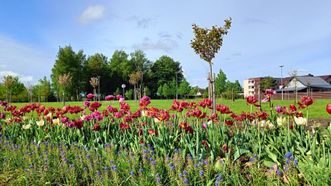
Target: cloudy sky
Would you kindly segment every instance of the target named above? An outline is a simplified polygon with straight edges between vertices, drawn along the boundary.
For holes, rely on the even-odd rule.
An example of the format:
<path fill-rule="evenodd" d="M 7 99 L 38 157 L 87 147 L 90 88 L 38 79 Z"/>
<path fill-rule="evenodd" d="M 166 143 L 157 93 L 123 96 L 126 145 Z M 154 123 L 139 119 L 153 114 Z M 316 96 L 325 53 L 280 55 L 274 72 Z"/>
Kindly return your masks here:
<path fill-rule="evenodd" d="M 169 0 L 165 1 L 157 0 L 110 0 L 106 1 L 94 0 L 58 0 L 54 1 L 36 0 L 27 1 L 17 0 L 9 0 L 0 2 L 0 76 L 7 74 L 18 75 L 25 83 L 33 83 L 45 75 L 49 78 L 59 46 L 71 45 L 75 51 L 82 49 L 88 55 L 100 52 L 110 57 L 115 50 L 125 50 L 128 54 L 136 49 L 142 49 L 149 59 L 154 61 L 162 55 L 168 55 L 181 63 L 187 79 L 192 85 L 207 86 L 208 65 L 198 57 L 190 46 L 190 42 L 193 37 L 191 24 L 195 23 L 200 26 L 207 27 L 214 25 L 223 25 L 223 20 L 231 16 L 233 21 L 231 30 L 225 39 L 221 50 L 214 60 L 214 70 L 219 71 L 220 67 L 231 81 L 237 80 L 241 82 L 250 77 L 271 75 L 279 78 L 280 72 L 279 65 L 284 65 L 283 71 L 284 77 L 295 69 L 301 74 L 311 73 L 317 75 L 331 74 L 331 0 L 279 0 L 275 1 L 257 0 Z"/>

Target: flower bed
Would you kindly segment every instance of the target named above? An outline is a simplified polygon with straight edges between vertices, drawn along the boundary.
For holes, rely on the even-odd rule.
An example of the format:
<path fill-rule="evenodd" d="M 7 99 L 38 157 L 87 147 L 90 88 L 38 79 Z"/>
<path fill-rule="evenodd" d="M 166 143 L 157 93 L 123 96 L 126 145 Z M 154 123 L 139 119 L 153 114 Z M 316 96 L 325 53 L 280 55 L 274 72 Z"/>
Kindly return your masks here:
<path fill-rule="evenodd" d="M 267 91 L 265 101 L 269 102 L 271 110 L 265 111 L 253 108 L 258 107 L 257 99 L 253 97 L 247 97 L 247 104 L 251 105 L 251 112 L 233 113 L 230 108 L 225 105 L 216 105 L 217 113 L 211 113 L 212 102 L 208 99 L 198 102 L 174 101 L 170 109 L 164 110 L 148 106 L 151 101 L 147 96 L 140 99 L 139 110 L 132 111 L 127 103 L 119 96 L 106 96 L 109 104 L 105 110 L 99 110 L 101 103 L 90 100 L 84 103 L 82 107 L 76 106 L 65 106 L 61 108 L 46 108 L 42 105 L 35 103 L 19 108 L 12 106 L 5 102 L 0 102 L 2 108 L 0 112 L 1 132 L 0 184 L 26 184 L 41 185 L 47 183 L 53 184 L 142 185 L 180 185 L 187 184 L 191 185 L 258 184 L 282 183 L 301 184 L 331 184 L 331 127 L 326 128 L 314 128 L 311 132 L 306 129 L 309 119 L 309 107 L 314 101 L 308 97 L 303 97 L 297 106 L 273 106 L 271 101 L 272 91 Z M 111 105 L 116 101 L 121 102 L 118 109 Z M 89 95 L 89 99 L 93 99 L 93 95 Z"/>

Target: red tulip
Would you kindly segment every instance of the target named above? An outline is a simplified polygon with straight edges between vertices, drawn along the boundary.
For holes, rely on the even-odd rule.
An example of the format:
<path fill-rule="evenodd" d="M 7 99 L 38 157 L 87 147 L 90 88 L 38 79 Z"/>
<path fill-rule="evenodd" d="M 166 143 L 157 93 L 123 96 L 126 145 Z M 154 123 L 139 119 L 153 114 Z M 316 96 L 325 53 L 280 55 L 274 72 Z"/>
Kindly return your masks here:
<path fill-rule="evenodd" d="M 140 100 L 139 105 L 142 109 L 146 108 L 151 102 L 149 97 L 147 96 L 143 96 Z"/>
<path fill-rule="evenodd" d="M 254 104 L 258 102 L 256 101 L 258 101 L 256 97 L 252 96 L 247 96 L 246 98 L 246 102 L 249 104 Z"/>
<path fill-rule="evenodd" d="M 206 140 L 202 140 L 202 142 L 201 142 L 203 146 L 207 149 L 209 146 L 207 141 Z"/>
<path fill-rule="evenodd" d="M 157 113 L 156 118 L 160 121 L 168 121 L 170 117 L 169 112 L 165 110 L 161 110 Z"/>
<path fill-rule="evenodd" d="M 191 134 L 195 133 L 194 132 L 194 130 L 191 126 L 187 125 L 189 126 L 186 126 L 184 130 L 188 133 Z"/>
<path fill-rule="evenodd" d="M 225 120 L 225 124 L 228 126 L 232 126 L 234 122 L 231 120 Z"/>
<path fill-rule="evenodd" d="M 107 95 L 105 98 L 106 101 L 110 101 L 115 99 L 115 96 L 111 95 Z"/>
<path fill-rule="evenodd" d="M 229 149 L 228 148 L 227 144 L 225 144 L 222 146 L 222 150 L 226 153 L 227 153 Z"/>
<path fill-rule="evenodd" d="M 122 130 L 126 129 L 129 129 L 131 127 L 127 124 L 122 122 L 121 124 L 120 122 L 120 129 L 124 129 Z"/>
<path fill-rule="evenodd" d="M 300 108 L 304 108 L 309 106 L 309 105 L 313 104 L 313 99 L 311 97 L 307 96 L 304 96 L 300 99 L 302 100 L 298 103 L 300 107 Z"/>
<path fill-rule="evenodd" d="M 5 119 L 6 116 L 5 113 L 0 113 L 0 119 Z"/>
<path fill-rule="evenodd" d="M 94 132 L 95 131 L 99 131 L 101 128 L 99 124 L 97 123 L 95 123 L 93 127 Z"/>
<path fill-rule="evenodd" d="M 102 104 L 98 102 L 93 102 L 91 105 L 90 103 L 89 110 L 94 111 L 98 109 Z"/>
<path fill-rule="evenodd" d="M 83 127 L 83 121 L 80 119 L 76 119 L 74 122 L 74 126 L 77 128 L 79 128 L 79 129 Z"/>
<path fill-rule="evenodd" d="M 295 105 L 291 104 L 290 105 L 289 107 L 292 112 L 298 111 L 297 110 L 297 109 Z"/>
<path fill-rule="evenodd" d="M 92 99 L 96 96 L 94 94 L 90 93 L 89 94 L 88 93 L 86 97 L 88 98 L 86 99 Z"/>
<path fill-rule="evenodd" d="M 331 113 L 331 104 L 327 104 L 326 106 L 326 110 L 330 115 Z"/>
<path fill-rule="evenodd" d="M 217 104 L 216 106 L 216 110 L 220 112 L 222 113 L 220 114 L 227 114 L 231 113 L 230 109 L 228 109 L 230 108 L 224 105 Z"/>
<path fill-rule="evenodd" d="M 148 132 L 150 135 L 155 135 L 156 133 L 156 131 L 152 129 L 149 129 Z"/>

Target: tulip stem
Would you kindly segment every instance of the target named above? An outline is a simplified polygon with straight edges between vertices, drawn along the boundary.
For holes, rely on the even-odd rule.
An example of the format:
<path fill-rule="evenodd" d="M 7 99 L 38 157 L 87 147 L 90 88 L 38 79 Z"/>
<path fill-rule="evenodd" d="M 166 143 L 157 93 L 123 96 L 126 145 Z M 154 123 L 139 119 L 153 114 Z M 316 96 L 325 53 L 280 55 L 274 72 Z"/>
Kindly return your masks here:
<path fill-rule="evenodd" d="M 308 125 L 309 119 L 309 108 L 308 106 L 306 110 L 307 114 L 306 112 L 307 121 L 306 126 Z"/>

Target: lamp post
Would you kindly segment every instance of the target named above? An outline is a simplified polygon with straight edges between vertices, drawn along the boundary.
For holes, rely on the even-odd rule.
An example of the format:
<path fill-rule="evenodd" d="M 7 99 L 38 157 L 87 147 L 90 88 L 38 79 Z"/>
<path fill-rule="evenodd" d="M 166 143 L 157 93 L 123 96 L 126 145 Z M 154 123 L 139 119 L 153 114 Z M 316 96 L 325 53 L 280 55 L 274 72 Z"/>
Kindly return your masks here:
<path fill-rule="evenodd" d="M 284 89 L 283 85 L 283 81 L 282 68 L 285 66 L 283 65 L 278 66 L 280 67 L 281 71 L 281 91 L 282 101 L 283 99 L 283 87 Z"/>
<path fill-rule="evenodd" d="M 121 86 L 123 90 L 123 99 L 125 96 L 124 93 L 125 95 L 125 90 L 126 86 L 127 85 L 123 84 Z"/>

